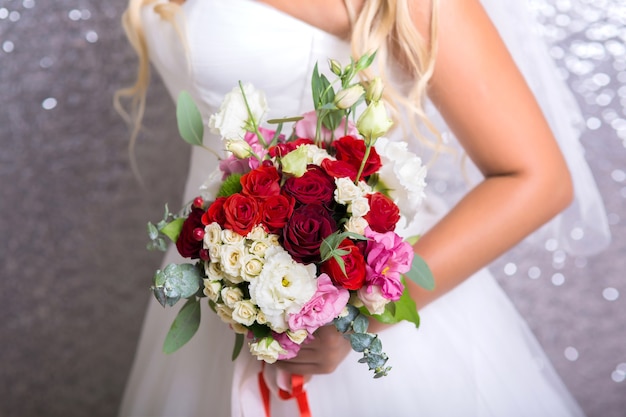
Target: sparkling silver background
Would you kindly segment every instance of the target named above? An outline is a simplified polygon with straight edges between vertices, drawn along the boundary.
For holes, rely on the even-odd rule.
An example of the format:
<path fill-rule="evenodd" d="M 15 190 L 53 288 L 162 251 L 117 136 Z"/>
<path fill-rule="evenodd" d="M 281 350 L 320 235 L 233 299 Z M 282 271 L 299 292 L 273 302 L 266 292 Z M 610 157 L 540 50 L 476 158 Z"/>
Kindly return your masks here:
<path fill-rule="evenodd" d="M 144 251 L 146 220 L 161 218 L 163 202 L 179 202 L 188 150 L 175 131 L 174 108 L 158 79 L 150 90 L 146 129 L 136 152 L 148 189 L 142 191 L 130 173 L 127 150 L 128 130 L 111 106 L 113 91 L 133 81 L 136 61 L 122 34 L 119 19 L 125 5 L 124 0 L 0 0 L 0 416 L 114 416 L 127 376 L 146 304 L 151 301 L 147 287 L 161 254 Z M 536 334 L 566 382 L 590 417 L 626 417 L 626 114 L 626 2 L 622 0 L 530 0 L 554 56 L 583 107 L 588 128 L 582 140 L 606 204 L 614 237 L 611 248 L 596 257 L 574 259 L 552 249 L 549 241 L 542 252 L 519 247 L 495 262 L 494 272 Z"/>

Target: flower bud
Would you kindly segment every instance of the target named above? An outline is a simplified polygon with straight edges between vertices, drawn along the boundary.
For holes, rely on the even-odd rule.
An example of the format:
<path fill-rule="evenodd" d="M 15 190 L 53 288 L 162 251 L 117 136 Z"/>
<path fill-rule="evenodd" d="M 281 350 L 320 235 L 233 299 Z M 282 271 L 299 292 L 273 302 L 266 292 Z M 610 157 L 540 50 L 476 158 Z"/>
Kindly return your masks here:
<path fill-rule="evenodd" d="M 369 141 L 373 142 L 377 139 L 385 134 L 393 124 L 392 120 L 388 117 L 386 109 L 382 101 L 372 101 L 357 120 L 357 128 L 359 132 L 364 138 L 367 144 Z"/>
<path fill-rule="evenodd" d="M 243 159 L 248 158 L 254 153 L 251 147 L 245 140 L 231 139 L 230 140 L 226 140 L 225 145 L 227 150 L 231 152 L 236 158 Z"/>
<path fill-rule="evenodd" d="M 329 66 L 331 70 L 335 75 L 340 76 L 341 76 L 342 72 L 342 70 L 341 66 L 339 62 L 333 59 L 329 59 Z"/>
<path fill-rule="evenodd" d="M 367 87 L 366 94 L 366 100 L 368 104 L 371 102 L 381 100 L 383 91 L 384 89 L 384 85 L 380 77 L 376 77 L 370 81 Z"/>
<path fill-rule="evenodd" d="M 335 99 L 335 104 L 338 108 L 343 109 L 347 109 L 352 107 L 362 97 L 365 92 L 362 86 L 358 84 L 356 84 L 348 88 L 341 90 L 336 94 Z"/>

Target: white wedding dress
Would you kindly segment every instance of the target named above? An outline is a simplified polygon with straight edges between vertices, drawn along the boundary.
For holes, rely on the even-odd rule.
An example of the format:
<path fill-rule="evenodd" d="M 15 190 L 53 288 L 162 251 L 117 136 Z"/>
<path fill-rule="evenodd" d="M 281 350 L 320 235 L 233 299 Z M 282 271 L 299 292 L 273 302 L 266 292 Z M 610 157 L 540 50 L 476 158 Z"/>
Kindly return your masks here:
<path fill-rule="evenodd" d="M 382 332 L 380 336 L 393 368 L 387 377 L 374 380 L 364 365 L 356 362 L 361 355 L 352 353 L 333 374 L 313 377 L 306 387 L 313 417 L 349 416 L 502 417 L 546 417 L 583 416 L 582 411 L 565 388 L 524 322 L 488 271 L 483 270 L 467 280 L 457 288 L 421 311 L 422 324 L 418 330 L 405 322 Z M 346 62 L 349 56 L 349 44 L 255 0 L 186 0 L 179 21 L 184 42 L 171 24 L 160 19 L 149 6 L 145 7 L 143 17 L 151 59 L 173 97 L 183 90 L 189 91 L 197 102 L 205 119 L 218 108 L 225 94 L 241 80 L 267 92 L 271 117 L 292 116 L 311 110 L 310 75 L 315 62 L 325 69 L 328 57 Z M 164 309 L 154 299 L 148 309 L 136 356 L 120 411 L 121 417 L 184 416 L 236 417 L 265 416 L 256 380 L 261 364 L 245 350 L 235 362 L 230 361 L 235 334 L 205 305 L 199 331 L 187 345 L 172 355 L 162 353 L 163 340 L 180 306 Z M 215 156 L 199 148 L 194 147 L 185 194 L 185 202 L 197 195 L 199 187 L 216 164 Z M 548 108 L 566 109 L 562 101 L 551 104 L 550 92 L 570 100 L 548 63 L 543 75 L 536 56 L 529 59 L 537 76 L 533 78 L 547 98 L 539 100 Z M 462 181 L 458 161 L 446 163 L 444 157 L 440 169 L 436 166 L 429 171 L 429 181 L 445 184 L 450 192 Z M 519 19 L 517 0 L 484 2 L 496 22 Z M 583 231 L 600 241 L 607 236 L 601 204 L 574 211 L 595 217 L 595 228 Z M 272 417 L 298 416 L 294 400 L 285 401 L 272 396 Z M 425 215 L 433 220 L 443 214 L 445 205 L 432 189 Z M 568 120 L 557 118 L 560 125 L 575 146 L 577 136 Z M 570 223 L 560 219 L 556 228 L 586 227 L 574 214 Z M 593 180 L 583 175 L 584 194 L 597 197 Z M 221 149 L 218 138 L 207 133 L 204 144 L 214 149 Z M 181 261 L 175 249 L 169 248 L 163 264 Z M 546 89 L 541 80 L 546 73 L 549 78 Z"/>

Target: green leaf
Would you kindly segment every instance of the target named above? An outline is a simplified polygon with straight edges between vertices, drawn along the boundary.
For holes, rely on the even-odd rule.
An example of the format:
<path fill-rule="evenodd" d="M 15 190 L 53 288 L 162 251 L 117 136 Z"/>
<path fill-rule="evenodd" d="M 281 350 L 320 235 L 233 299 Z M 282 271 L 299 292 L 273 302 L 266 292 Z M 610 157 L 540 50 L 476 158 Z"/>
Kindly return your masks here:
<path fill-rule="evenodd" d="M 398 321 L 406 320 L 414 324 L 417 329 L 420 323 L 420 319 L 415 302 L 413 300 L 410 296 L 406 287 L 399 300 L 395 302 L 395 311 L 394 318 Z"/>
<path fill-rule="evenodd" d="M 240 180 L 242 175 L 243 174 L 235 173 L 230 175 L 223 181 L 217 194 L 217 197 L 227 197 L 234 194 L 239 193 L 242 189 Z"/>
<path fill-rule="evenodd" d="M 240 353 L 244 343 L 244 335 L 239 333 L 236 333 L 235 343 L 233 348 L 232 357 L 232 361 L 236 360 L 236 359 Z"/>
<path fill-rule="evenodd" d="M 359 314 L 354 320 L 352 324 L 353 331 L 357 333 L 364 333 L 366 332 L 369 325 L 369 323 L 368 318 L 361 314 Z"/>
<path fill-rule="evenodd" d="M 163 227 L 160 231 L 169 238 L 172 242 L 176 242 L 180 234 L 185 218 L 177 218 L 172 221 Z"/>
<path fill-rule="evenodd" d="M 199 327 L 200 321 L 200 305 L 199 300 L 195 299 L 189 299 L 186 304 L 182 307 L 177 316 L 172 324 L 164 342 L 163 349 L 164 353 L 171 354 L 187 343 L 196 332 Z"/>
<path fill-rule="evenodd" d="M 412 262 L 411 269 L 407 273 L 403 274 L 412 281 L 423 288 L 428 290 L 432 290 L 435 288 L 435 284 L 434 277 L 430 269 L 426 263 L 419 255 L 415 254 Z"/>
<path fill-rule="evenodd" d="M 303 119 L 305 117 L 301 116 L 293 116 L 295 117 L 290 117 L 275 119 L 271 119 L 266 121 L 266 123 L 271 124 L 280 124 L 285 123 L 296 122 Z"/>
<path fill-rule="evenodd" d="M 176 111 L 177 121 L 179 133 L 183 139 L 191 145 L 202 146 L 203 140 L 204 128 L 201 115 L 197 107 L 190 94 L 183 90 L 178 97 Z"/>

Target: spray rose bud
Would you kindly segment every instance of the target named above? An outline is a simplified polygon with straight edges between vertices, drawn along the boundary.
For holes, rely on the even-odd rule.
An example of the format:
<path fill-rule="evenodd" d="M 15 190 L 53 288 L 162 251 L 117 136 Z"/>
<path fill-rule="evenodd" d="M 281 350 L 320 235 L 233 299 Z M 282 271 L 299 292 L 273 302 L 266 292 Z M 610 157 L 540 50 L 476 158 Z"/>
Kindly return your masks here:
<path fill-rule="evenodd" d="M 392 120 L 388 116 L 383 101 L 375 101 L 370 103 L 366 109 L 361 115 L 357 121 L 357 129 L 364 138 L 367 143 L 371 141 L 372 143 L 377 139 L 385 134 L 393 124 Z"/>
<path fill-rule="evenodd" d="M 366 99 L 367 103 L 374 102 L 381 100 L 383 91 L 384 89 L 384 85 L 380 77 L 376 77 L 367 85 L 366 95 Z"/>
<path fill-rule="evenodd" d="M 242 159 L 249 158 L 253 153 L 251 146 L 244 140 L 233 139 L 225 140 L 225 145 L 227 150 L 231 152 L 236 158 Z"/>
<path fill-rule="evenodd" d="M 341 66 L 339 62 L 333 59 L 329 59 L 329 66 L 331 70 L 335 75 L 340 76 L 341 76 L 342 72 L 342 70 Z"/>
<path fill-rule="evenodd" d="M 336 94 L 335 99 L 335 104 L 338 108 L 343 109 L 347 109 L 352 107 L 363 95 L 365 91 L 361 85 L 356 84 L 348 88 L 341 90 Z"/>

